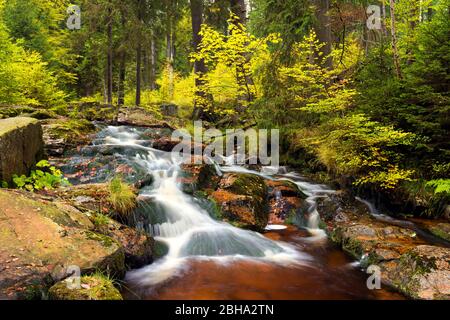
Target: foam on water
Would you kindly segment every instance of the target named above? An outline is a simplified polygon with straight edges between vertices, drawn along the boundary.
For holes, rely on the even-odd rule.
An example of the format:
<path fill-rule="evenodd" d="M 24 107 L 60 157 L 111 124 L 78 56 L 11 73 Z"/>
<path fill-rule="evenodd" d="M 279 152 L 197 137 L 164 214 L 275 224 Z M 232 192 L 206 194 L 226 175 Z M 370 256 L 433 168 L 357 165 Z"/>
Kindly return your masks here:
<path fill-rule="evenodd" d="M 168 251 L 164 257 L 149 266 L 129 272 L 126 277 L 127 281 L 141 285 L 155 285 L 182 273 L 189 259 L 204 259 L 213 260 L 219 263 L 229 263 L 235 260 L 252 260 L 256 262 L 301 265 L 307 265 L 311 260 L 310 256 L 295 249 L 287 243 L 271 240 L 258 233 L 233 227 L 226 223 L 214 220 L 208 213 L 197 204 L 191 196 L 183 193 L 177 179 L 180 168 L 170 154 L 140 145 L 139 134 L 134 130 L 121 127 L 108 127 L 101 133 L 102 140 L 97 141 L 97 146 L 119 146 L 132 149 L 141 149 L 139 153 L 128 156 L 128 161 L 146 170 L 152 175 L 154 180 L 151 188 L 145 188 L 141 190 L 141 196 L 148 199 L 157 204 L 164 211 L 164 221 L 150 226 L 153 231 L 155 239 L 167 245 Z"/>

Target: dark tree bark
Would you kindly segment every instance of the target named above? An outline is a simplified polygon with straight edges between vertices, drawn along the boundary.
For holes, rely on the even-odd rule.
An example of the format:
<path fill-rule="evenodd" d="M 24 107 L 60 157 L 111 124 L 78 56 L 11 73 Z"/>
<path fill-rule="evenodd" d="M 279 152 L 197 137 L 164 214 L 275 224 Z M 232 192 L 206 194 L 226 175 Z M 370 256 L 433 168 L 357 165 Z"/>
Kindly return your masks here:
<path fill-rule="evenodd" d="M 390 0 L 390 4 L 391 26 L 391 42 L 393 53 L 393 57 L 396 74 L 399 79 L 403 78 L 400 66 L 399 60 L 399 56 L 397 44 L 396 26 L 395 9 L 395 2 L 394 0 Z"/>
<path fill-rule="evenodd" d="M 233 13 L 237 16 L 239 17 L 240 21 L 243 25 L 246 25 L 247 21 L 247 8 L 245 0 L 230 0 L 230 8 Z"/>
<path fill-rule="evenodd" d="M 136 92 L 135 105 L 138 106 L 141 104 L 141 69 L 142 51 L 142 47 L 140 41 L 136 50 Z"/>
<path fill-rule="evenodd" d="M 207 69 L 203 59 L 194 62 L 194 71 L 196 76 L 195 83 L 196 90 L 195 91 L 196 99 L 195 99 L 193 115 L 192 116 L 194 120 L 201 119 L 205 119 L 206 114 L 204 109 L 208 106 L 204 102 L 207 97 L 207 93 L 202 90 L 205 83 L 202 77 L 207 73 Z M 193 39 L 193 48 L 196 53 L 200 44 L 202 40 L 200 33 L 203 20 L 203 0 L 190 0 L 192 21 Z"/>
<path fill-rule="evenodd" d="M 172 99 L 174 90 L 174 72 L 175 50 L 175 32 L 174 28 L 175 18 L 174 16 L 176 8 L 176 2 L 173 0 L 168 0 L 168 4 L 167 7 L 168 11 L 166 31 L 166 55 L 167 65 L 169 77 L 169 98 Z"/>
<path fill-rule="evenodd" d="M 126 52 L 122 51 L 120 55 L 119 77 L 118 88 L 118 105 L 120 106 L 124 105 L 125 92 L 125 88 L 126 68 Z"/>
<path fill-rule="evenodd" d="M 118 105 L 119 107 L 123 105 L 124 105 L 125 93 L 125 89 L 126 67 L 126 50 L 122 49 L 120 53 L 120 62 L 119 71 L 118 92 Z M 126 20 L 125 14 L 122 10 L 121 15 L 121 19 L 122 29 L 125 30 Z"/>
<path fill-rule="evenodd" d="M 136 49 L 136 89 L 135 104 L 136 106 L 140 106 L 141 102 L 141 82 L 142 78 L 141 69 L 142 51 L 141 34 L 141 30 L 139 30 L 138 39 L 138 45 Z M 138 0 L 137 7 L 138 12 L 137 14 L 139 23 L 143 22 L 142 21 L 142 0 Z"/>
<path fill-rule="evenodd" d="M 241 103 L 237 108 L 237 113 L 239 114 L 245 110 L 244 101 L 250 102 L 254 100 L 254 96 L 250 88 L 254 85 L 253 79 L 251 74 L 247 74 L 245 67 L 245 65 L 237 66 L 237 70 L 236 79 L 240 87 L 245 88 L 246 93 L 241 94 L 238 99 Z M 238 18 L 238 22 L 245 26 L 246 26 L 247 22 L 247 6 L 245 0 L 230 0 L 230 6 L 231 10 Z M 250 56 L 245 56 L 246 63 L 248 63 L 250 59 Z"/>
<path fill-rule="evenodd" d="M 332 60 L 329 56 L 331 52 L 332 43 L 331 28 L 330 18 L 328 14 L 330 7 L 330 0 L 314 0 L 316 12 L 317 21 L 314 27 L 317 37 L 320 42 L 324 44 L 321 49 L 322 56 L 318 59 L 325 67 L 330 68 L 332 67 Z"/>
<path fill-rule="evenodd" d="M 108 9 L 108 16 L 107 35 L 108 39 L 107 60 L 107 67 L 106 78 L 107 76 L 106 85 L 107 103 L 112 106 L 113 86 L 113 17 L 112 8 L 110 7 Z M 111 7 L 111 2 L 108 3 Z"/>
<path fill-rule="evenodd" d="M 157 57 L 157 53 L 155 41 L 153 34 L 152 33 L 150 48 L 150 64 L 149 85 L 151 90 L 156 90 L 156 71 Z"/>

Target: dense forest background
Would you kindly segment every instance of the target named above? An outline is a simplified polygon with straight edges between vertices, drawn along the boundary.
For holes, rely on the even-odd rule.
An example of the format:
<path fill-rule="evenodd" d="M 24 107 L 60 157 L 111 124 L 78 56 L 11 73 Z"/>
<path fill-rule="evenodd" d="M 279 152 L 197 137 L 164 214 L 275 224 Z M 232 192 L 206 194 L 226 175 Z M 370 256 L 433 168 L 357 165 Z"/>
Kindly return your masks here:
<path fill-rule="evenodd" d="M 281 129 L 282 163 L 294 166 L 324 182 L 332 182 L 378 199 L 388 199 L 392 207 L 401 207 L 404 214 L 420 212 L 435 216 L 441 215 L 450 197 L 450 134 L 449 67 L 450 55 L 449 0 L 343 1 L 337 0 L 83 0 L 74 2 L 63 0 L 0 0 L 0 103 L 5 106 L 24 105 L 56 114 L 78 117 L 66 107 L 70 104 L 95 104 L 114 107 L 142 106 L 160 116 L 161 104 L 173 104 L 179 107 L 179 117 L 187 122 L 199 118 L 211 126 L 277 128 Z M 81 30 L 71 30 L 65 25 L 69 16 L 67 9 L 72 3 L 81 7 Z M 381 17 L 378 28 L 368 28 L 366 22 L 374 17 L 367 11 L 368 5 L 377 5 Z"/>

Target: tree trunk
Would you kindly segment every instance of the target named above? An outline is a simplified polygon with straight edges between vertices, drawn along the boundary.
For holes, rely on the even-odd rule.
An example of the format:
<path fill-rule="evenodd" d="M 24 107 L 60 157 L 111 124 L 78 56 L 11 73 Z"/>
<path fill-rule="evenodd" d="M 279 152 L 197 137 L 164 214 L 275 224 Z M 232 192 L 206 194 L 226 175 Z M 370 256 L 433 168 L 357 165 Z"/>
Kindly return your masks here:
<path fill-rule="evenodd" d="M 314 28 L 317 38 L 320 42 L 324 44 L 321 49 L 322 54 L 319 58 L 319 62 L 325 67 L 330 68 L 332 67 L 332 60 L 330 56 L 332 44 L 331 27 L 330 18 L 328 14 L 330 7 L 330 0 L 314 0 L 316 12 L 317 21 Z"/>
<path fill-rule="evenodd" d="M 155 41 L 154 36 L 152 33 L 150 48 L 150 70 L 149 81 L 150 89 L 152 90 L 156 90 L 156 74 L 157 54 Z"/>
<path fill-rule="evenodd" d="M 120 106 L 124 105 L 125 92 L 125 88 L 126 68 L 126 52 L 122 50 L 120 57 L 119 77 L 118 88 L 118 105 Z"/>
<path fill-rule="evenodd" d="M 255 99 L 254 95 L 250 89 L 254 84 L 251 74 L 246 74 L 245 64 L 249 62 L 250 58 L 249 56 L 245 56 L 245 63 L 237 67 L 236 74 L 236 79 L 240 87 L 245 88 L 245 93 L 239 95 L 238 100 L 242 102 L 237 108 L 237 113 L 239 114 L 245 110 L 244 103 L 245 101 L 249 103 Z M 239 18 L 238 21 L 245 27 L 247 23 L 247 2 L 244 0 L 230 0 L 230 6 L 233 13 Z"/>
<path fill-rule="evenodd" d="M 168 72 L 169 82 L 169 90 L 168 88 L 169 99 L 172 100 L 174 92 L 174 61 L 175 57 L 174 36 L 175 38 L 173 23 L 174 18 L 171 13 L 168 18 L 167 24 L 166 43 L 167 47 L 166 54 Z"/>
<path fill-rule="evenodd" d="M 393 57 L 396 74 L 399 79 L 402 79 L 402 74 L 399 61 L 399 56 L 397 44 L 396 30 L 395 9 L 395 4 L 394 0 L 390 0 L 390 5 L 391 27 L 391 41 L 393 52 Z"/>
<path fill-rule="evenodd" d="M 107 82 L 107 103 L 112 106 L 113 86 L 113 36 L 112 23 L 113 25 L 112 9 L 110 6 L 108 9 L 108 19 L 107 34 L 108 38 L 107 67 L 107 76 L 106 74 L 107 79 L 106 84 Z"/>
<path fill-rule="evenodd" d="M 136 51 L 136 93 L 135 104 L 136 106 L 140 106 L 141 102 L 141 59 L 142 49 L 141 44 L 139 41 L 138 47 Z"/>
<path fill-rule="evenodd" d="M 207 94 L 204 90 L 205 80 L 204 82 L 203 76 L 207 73 L 207 69 L 204 60 L 197 60 L 194 62 L 195 82 L 195 90 L 194 109 L 192 117 L 195 120 L 201 119 L 206 120 L 205 118 L 206 114 L 205 109 L 209 106 L 206 102 L 208 98 Z M 191 10 L 192 23 L 193 37 L 193 48 L 195 52 L 198 52 L 198 48 L 202 40 L 202 38 L 200 34 L 201 26 L 203 22 L 203 0 L 190 0 Z"/>
<path fill-rule="evenodd" d="M 237 16 L 239 17 L 240 21 L 243 25 L 246 25 L 247 23 L 247 5 L 245 0 L 230 0 L 230 8 L 233 13 Z"/>
<path fill-rule="evenodd" d="M 119 72 L 118 93 L 118 105 L 119 107 L 123 105 L 124 105 L 125 93 L 125 89 L 126 67 L 126 50 L 122 49 L 120 53 L 120 61 Z M 126 20 L 125 14 L 122 10 L 121 17 L 122 30 L 125 30 Z"/>

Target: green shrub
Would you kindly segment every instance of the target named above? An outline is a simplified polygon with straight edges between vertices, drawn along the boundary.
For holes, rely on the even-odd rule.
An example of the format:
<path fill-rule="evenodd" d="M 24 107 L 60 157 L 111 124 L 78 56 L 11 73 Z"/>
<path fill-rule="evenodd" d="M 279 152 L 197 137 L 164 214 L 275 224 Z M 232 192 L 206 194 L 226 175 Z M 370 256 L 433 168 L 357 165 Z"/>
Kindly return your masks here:
<path fill-rule="evenodd" d="M 32 192 L 36 190 L 51 189 L 63 185 L 68 185 L 70 184 L 66 178 L 64 178 L 62 172 L 49 164 L 47 160 L 42 160 L 36 164 L 36 170 L 31 171 L 30 176 L 20 175 L 22 176 L 14 175 L 13 177 L 13 181 L 15 185 L 18 189 L 22 189 L 27 190 Z"/>

